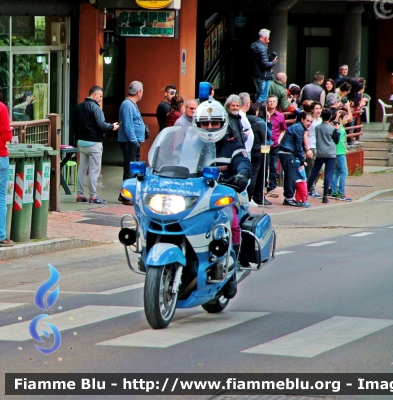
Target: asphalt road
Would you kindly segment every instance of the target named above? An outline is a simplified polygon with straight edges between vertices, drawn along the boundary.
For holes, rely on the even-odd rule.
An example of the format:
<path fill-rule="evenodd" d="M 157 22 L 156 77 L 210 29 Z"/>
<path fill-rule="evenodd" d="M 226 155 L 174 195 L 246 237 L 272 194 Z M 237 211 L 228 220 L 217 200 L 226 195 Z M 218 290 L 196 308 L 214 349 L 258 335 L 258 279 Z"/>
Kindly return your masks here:
<path fill-rule="evenodd" d="M 392 247 L 393 229 L 392 199 L 386 198 L 367 202 L 328 207 L 317 210 L 296 211 L 274 216 L 273 222 L 279 234 L 276 260 L 241 283 L 237 295 L 222 314 L 209 315 L 201 308 L 178 310 L 171 325 L 165 331 L 152 331 L 146 322 L 143 310 L 143 276 L 134 274 L 126 267 L 123 249 L 119 244 L 56 253 L 5 262 L 0 265 L 0 382 L 3 387 L 5 372 L 62 372 L 119 372 L 124 373 L 153 372 L 178 373 L 222 372 L 289 373 L 293 372 L 360 373 L 393 373 Z M 61 271 L 60 296 L 52 310 L 53 323 L 61 329 L 62 341 L 60 349 L 51 355 L 43 355 L 37 351 L 28 331 L 29 322 L 42 311 L 34 305 L 34 294 L 39 285 L 48 278 L 48 262 Z M 56 398 L 60 396 L 20 396 L 21 399 Z M 268 396 L 252 396 L 253 400 L 273 398 Z M 236 397 L 221 395 L 213 398 L 228 399 Z M 213 396 L 198 396 L 193 399 L 207 399 Z M 75 399 L 79 396 L 64 396 L 65 399 Z M 119 400 L 131 396 L 115 396 Z M 391 394 L 378 399 L 393 398 Z M 151 396 L 132 396 L 147 399 Z"/>

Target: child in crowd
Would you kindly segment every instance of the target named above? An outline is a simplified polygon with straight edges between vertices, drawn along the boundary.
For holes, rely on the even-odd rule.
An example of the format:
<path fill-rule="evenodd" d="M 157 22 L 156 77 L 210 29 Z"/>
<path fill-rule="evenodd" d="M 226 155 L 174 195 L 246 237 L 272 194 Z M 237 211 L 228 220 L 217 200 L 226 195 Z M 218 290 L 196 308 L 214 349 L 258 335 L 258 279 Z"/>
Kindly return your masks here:
<path fill-rule="evenodd" d="M 348 171 L 346 158 L 347 148 L 347 138 L 346 131 L 344 126 L 352 121 L 352 115 L 350 107 L 348 107 L 348 112 L 341 111 L 338 119 L 340 123 L 339 132 L 340 136 L 338 144 L 336 146 L 336 159 L 331 184 L 331 193 L 330 198 L 338 200 L 349 202 L 353 200 L 345 195 L 345 191 L 346 179 L 348 175 Z"/>
<path fill-rule="evenodd" d="M 307 182 L 306 173 L 304 167 L 300 169 L 300 160 L 297 158 L 295 159 L 297 168 L 296 177 L 296 190 L 295 197 L 297 202 L 303 206 L 303 207 L 308 208 L 312 205 L 306 202 L 307 198 L 308 191 L 307 188 Z"/>

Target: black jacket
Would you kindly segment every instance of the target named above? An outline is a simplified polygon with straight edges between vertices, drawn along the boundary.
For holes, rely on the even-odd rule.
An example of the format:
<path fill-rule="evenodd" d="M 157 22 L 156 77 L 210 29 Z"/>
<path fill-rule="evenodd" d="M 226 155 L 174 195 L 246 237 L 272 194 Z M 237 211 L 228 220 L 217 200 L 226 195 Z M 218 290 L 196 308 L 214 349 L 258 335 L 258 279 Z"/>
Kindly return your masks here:
<path fill-rule="evenodd" d="M 251 76 L 259 78 L 263 80 L 273 80 L 273 74 L 272 69 L 275 64 L 273 61 L 269 61 L 268 49 L 268 45 L 263 43 L 259 39 L 255 42 L 249 47 L 249 51 L 251 58 Z"/>
<path fill-rule="evenodd" d="M 231 138 L 235 138 L 239 141 L 238 142 L 244 145 L 247 140 L 247 136 L 244 133 L 243 127 L 241 121 L 241 116 L 238 114 L 233 114 L 229 111 L 227 109 L 228 117 L 228 122 L 227 135 Z"/>
<path fill-rule="evenodd" d="M 83 102 L 77 105 L 74 111 L 74 129 L 76 140 L 83 140 L 95 142 L 102 142 L 106 132 L 113 129 L 113 124 L 105 122 L 104 114 L 96 101 L 89 97 L 87 97 Z"/>
<path fill-rule="evenodd" d="M 270 122 L 266 124 L 260 119 L 262 118 L 252 115 L 247 115 L 247 119 L 248 119 L 251 125 L 252 130 L 254 134 L 254 140 L 253 144 L 252 151 L 256 151 L 261 152 L 261 145 L 265 145 L 265 138 L 270 141 L 271 137 L 271 133 L 272 123 Z"/>
<path fill-rule="evenodd" d="M 253 174 L 252 166 L 246 150 L 242 144 L 238 142 L 236 138 L 229 138 L 226 134 L 223 139 L 216 143 L 216 156 L 215 163 L 212 165 L 227 167 L 222 172 L 224 178 L 228 179 L 240 173 L 249 178 L 251 178 Z"/>

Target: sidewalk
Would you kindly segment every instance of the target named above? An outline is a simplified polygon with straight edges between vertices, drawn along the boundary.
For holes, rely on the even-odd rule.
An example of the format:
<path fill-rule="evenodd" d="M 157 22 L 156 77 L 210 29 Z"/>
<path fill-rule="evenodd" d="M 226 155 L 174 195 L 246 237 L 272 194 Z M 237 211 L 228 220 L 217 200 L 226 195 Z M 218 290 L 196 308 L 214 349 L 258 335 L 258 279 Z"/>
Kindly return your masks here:
<path fill-rule="evenodd" d="M 98 195 L 109 202 L 106 206 L 83 204 L 76 203 L 76 195 L 67 196 L 61 195 L 61 212 L 50 213 L 48 234 L 50 238 L 66 237 L 111 242 L 116 241 L 119 228 L 120 217 L 127 213 L 134 213 L 133 207 L 121 205 L 117 200 L 122 172 L 121 167 L 103 166 L 103 186 L 98 188 Z M 347 180 L 347 196 L 356 201 L 360 201 L 370 194 L 378 195 L 380 191 L 391 190 L 393 195 L 393 168 L 379 167 L 365 167 L 366 171 L 371 171 L 361 176 L 350 176 Z M 264 211 L 272 215 L 295 210 L 307 212 L 308 209 L 300 209 L 283 205 L 282 187 L 278 187 L 276 191 L 280 196 L 279 198 L 269 198 L 273 205 L 264 207 Z M 311 209 L 339 204 L 350 207 L 350 203 L 330 199 L 329 204 L 322 204 L 321 199 L 308 198 Z M 252 213 L 263 213 L 263 208 L 251 208 Z M 322 194 L 322 180 L 317 183 L 317 191 Z"/>

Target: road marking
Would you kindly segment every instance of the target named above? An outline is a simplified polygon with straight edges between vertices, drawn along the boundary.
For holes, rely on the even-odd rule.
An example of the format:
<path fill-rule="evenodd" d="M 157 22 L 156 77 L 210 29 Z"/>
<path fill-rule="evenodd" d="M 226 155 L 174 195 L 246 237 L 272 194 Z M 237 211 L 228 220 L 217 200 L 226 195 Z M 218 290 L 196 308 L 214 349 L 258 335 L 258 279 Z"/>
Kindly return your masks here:
<path fill-rule="evenodd" d="M 371 235 L 375 233 L 373 232 L 361 232 L 363 233 L 354 234 L 349 236 L 356 237 L 361 237 Z"/>
<path fill-rule="evenodd" d="M 130 285 L 123 287 L 118 288 L 104 291 L 103 292 L 99 292 L 99 294 L 103 294 L 107 295 L 111 294 L 120 293 L 126 291 L 132 290 L 145 287 L 144 286 L 144 282 L 142 282 L 142 283 Z"/>
<path fill-rule="evenodd" d="M 141 307 L 105 306 L 98 306 L 91 305 L 50 315 L 53 318 L 46 320 L 42 320 L 42 328 L 46 326 L 43 322 L 49 322 L 54 324 L 61 332 L 67 330 L 72 329 L 86 325 L 95 323 L 143 310 Z M 10 325 L 0 327 L 0 340 L 11 341 L 25 341 L 31 339 L 29 331 L 30 320 Z"/>
<path fill-rule="evenodd" d="M 128 285 L 128 286 L 112 289 L 100 292 L 83 292 L 65 291 L 61 291 L 62 294 L 66 294 L 87 295 L 109 295 L 126 291 L 137 289 L 144 287 L 144 283 L 137 283 L 139 284 Z M 35 290 L 29 290 L 7 289 L 9 290 L 3 289 L 5 290 L 0 290 L 0 292 L 21 293 L 34 293 L 37 291 Z"/>
<path fill-rule="evenodd" d="M 279 255 L 290 254 L 288 253 L 293 253 L 296 251 L 279 251 L 281 252 L 277 252 L 276 251 L 275 256 Z"/>
<path fill-rule="evenodd" d="M 12 308 L 22 306 L 27 304 L 25 303 L 0 303 L 0 311 L 6 310 Z"/>
<path fill-rule="evenodd" d="M 330 350 L 371 334 L 377 331 L 393 325 L 393 320 L 336 316 L 316 324 L 293 333 L 260 345 L 241 351 L 246 353 L 275 355 L 297 357 L 311 358 Z"/>
<path fill-rule="evenodd" d="M 391 227 L 386 227 L 389 229 L 393 229 L 393 226 L 389 226 Z"/>
<path fill-rule="evenodd" d="M 269 314 L 264 312 L 223 312 L 225 313 L 215 314 L 202 313 L 172 322 L 166 330 L 156 330 L 150 329 L 119 337 L 114 339 L 99 343 L 99 345 L 138 347 L 165 348 L 190 340 L 239 325 L 250 320 L 262 317 Z"/>
<path fill-rule="evenodd" d="M 313 247 L 317 247 L 326 245 L 334 243 L 336 243 L 336 241 L 322 241 L 324 242 L 320 242 L 312 244 L 307 245 L 305 246 Z"/>

